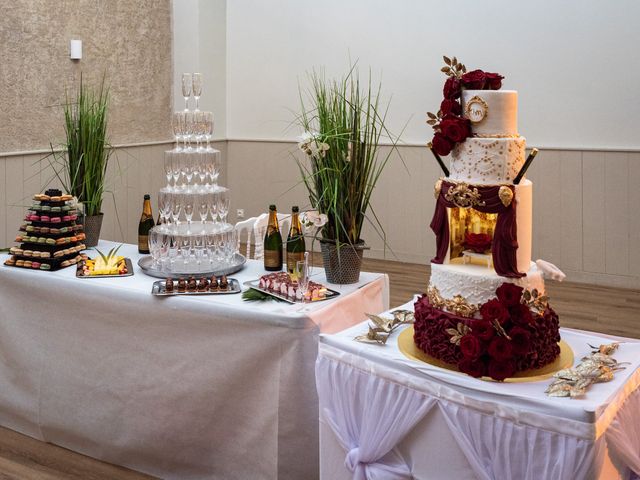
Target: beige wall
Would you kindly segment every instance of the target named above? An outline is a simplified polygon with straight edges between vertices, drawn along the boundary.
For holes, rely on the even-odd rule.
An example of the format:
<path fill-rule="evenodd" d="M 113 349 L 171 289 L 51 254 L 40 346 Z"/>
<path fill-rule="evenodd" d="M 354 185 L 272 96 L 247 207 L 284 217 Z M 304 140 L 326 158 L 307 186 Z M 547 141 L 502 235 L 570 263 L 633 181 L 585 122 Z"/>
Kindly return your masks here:
<path fill-rule="evenodd" d="M 640 152 L 544 150 L 537 157 L 528 176 L 534 183 L 534 214 L 533 259 L 541 258 L 555 263 L 567 273 L 568 280 L 640 289 L 640 216 L 637 212 L 640 198 Z M 379 183 L 373 198 L 373 205 L 385 229 L 390 250 L 386 251 L 386 258 L 427 264 L 435 251 L 435 238 L 429 227 L 434 208 L 433 185 L 441 173 L 435 161 L 425 147 L 405 146 L 399 149 L 406 166 L 406 170 L 399 158 L 394 158 Z M 231 214 L 241 207 L 249 217 L 266 211 L 268 204 L 275 202 L 281 211 L 287 211 L 294 203 L 305 207 L 308 203 L 292 153 L 296 151 L 295 143 L 228 141 L 228 185 L 232 192 Z M 381 259 L 385 254 L 382 240 L 369 228 L 363 236 L 372 249 L 367 255 Z"/>
<path fill-rule="evenodd" d="M 74 88 L 81 72 L 88 82 L 97 82 L 104 72 L 111 87 L 110 138 L 112 144 L 131 143 L 168 140 L 170 131 L 172 61 L 171 50 L 171 0 L 13 0 L 2 2 L 0 21 L 0 86 L 0 153 L 34 150 L 48 147 L 50 141 L 58 144 L 63 138 L 62 109 L 54 106 L 64 100 L 65 87 Z M 83 59 L 74 63 L 69 58 L 69 42 L 71 38 L 83 40 Z"/>

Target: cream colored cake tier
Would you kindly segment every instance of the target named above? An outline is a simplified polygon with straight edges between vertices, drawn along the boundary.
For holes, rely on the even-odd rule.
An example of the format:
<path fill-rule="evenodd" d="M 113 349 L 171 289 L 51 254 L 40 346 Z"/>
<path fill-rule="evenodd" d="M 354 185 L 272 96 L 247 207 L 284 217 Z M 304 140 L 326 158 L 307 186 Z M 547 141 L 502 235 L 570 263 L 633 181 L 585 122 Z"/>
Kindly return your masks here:
<path fill-rule="evenodd" d="M 524 137 L 508 138 L 481 138 L 472 137 L 456 145 L 451 154 L 450 169 L 450 178 L 456 180 L 474 184 L 494 185 L 495 184 L 512 183 L 525 161 L 525 146 L 526 142 Z"/>
<path fill-rule="evenodd" d="M 470 119 L 472 133 L 477 136 L 497 136 L 506 137 L 518 135 L 517 122 L 518 95 L 516 91 L 510 90 L 462 90 L 462 107 L 464 116 Z"/>
<path fill-rule="evenodd" d="M 444 301 L 452 300 L 459 295 L 467 303 L 471 305 L 480 305 L 496 297 L 496 289 L 506 282 L 513 283 L 529 290 L 536 289 L 541 295 L 544 291 L 544 276 L 538 269 L 535 263 L 531 262 L 525 277 L 515 279 L 498 276 L 493 270 L 483 266 L 468 264 L 431 264 L 431 275 L 429 287 L 430 292 L 433 293 L 433 286 L 437 289 L 439 295 Z M 449 311 L 453 308 L 443 308 Z"/>
<path fill-rule="evenodd" d="M 532 190 L 533 186 L 531 180 L 523 180 L 520 184 L 515 186 L 516 214 L 518 248 L 516 252 L 517 264 L 517 268 L 519 272 L 526 272 L 529 268 L 531 262 L 532 246 Z M 450 263 L 449 251 L 445 259 L 445 263 Z"/>

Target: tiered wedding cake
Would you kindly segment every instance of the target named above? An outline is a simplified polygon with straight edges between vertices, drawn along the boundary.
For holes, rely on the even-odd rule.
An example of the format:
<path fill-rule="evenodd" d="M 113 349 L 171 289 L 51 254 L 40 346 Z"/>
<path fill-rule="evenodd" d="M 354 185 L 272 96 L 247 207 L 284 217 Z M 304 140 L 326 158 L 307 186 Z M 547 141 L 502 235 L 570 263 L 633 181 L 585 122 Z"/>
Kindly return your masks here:
<path fill-rule="evenodd" d="M 436 207 L 431 226 L 437 238 L 437 252 L 431 263 L 431 277 L 427 292 L 416 302 L 415 343 L 424 352 L 437 359 L 455 365 L 462 371 L 474 376 L 490 376 L 501 381 L 519 371 L 541 368 L 554 361 L 560 352 L 558 317 L 547 303 L 542 269 L 553 278 L 561 279 L 564 275 L 547 262 L 531 262 L 532 212 L 532 182 L 517 176 L 525 164 L 525 140 L 517 131 L 517 91 L 500 90 L 502 76 L 477 70 L 469 73 L 454 59 L 446 59 L 448 78 L 444 90 L 445 98 L 437 115 L 428 114 L 435 133 L 431 147 L 437 157 L 451 153 L 449 175 L 437 181 L 435 187 Z"/>

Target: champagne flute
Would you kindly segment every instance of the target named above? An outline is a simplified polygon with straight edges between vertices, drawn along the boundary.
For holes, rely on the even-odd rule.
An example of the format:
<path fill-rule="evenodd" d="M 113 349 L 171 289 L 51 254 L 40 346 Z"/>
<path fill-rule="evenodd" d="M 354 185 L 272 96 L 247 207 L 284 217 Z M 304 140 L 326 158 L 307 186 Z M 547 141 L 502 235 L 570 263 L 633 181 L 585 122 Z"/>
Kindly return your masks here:
<path fill-rule="evenodd" d="M 207 169 L 208 157 L 207 152 L 201 150 L 198 154 L 198 170 L 197 168 L 198 176 L 200 181 L 200 185 L 204 188 L 208 185 L 207 178 L 208 177 L 207 173 Z"/>
<path fill-rule="evenodd" d="M 187 233 L 191 234 L 190 228 L 194 211 L 194 195 L 185 193 L 183 196 L 183 207 L 187 223 Z"/>
<path fill-rule="evenodd" d="M 213 136 L 214 126 L 214 119 L 213 112 L 207 111 L 204 116 L 205 128 L 205 132 L 206 150 L 209 151 L 213 149 L 210 145 L 210 142 Z"/>
<path fill-rule="evenodd" d="M 193 150 L 191 144 L 192 140 L 192 136 L 194 136 L 196 129 L 194 112 L 186 111 L 182 113 L 184 113 L 184 131 L 185 145 L 185 149 L 190 151 Z"/>
<path fill-rule="evenodd" d="M 230 205 L 230 198 L 228 194 L 226 189 L 219 192 L 218 199 L 218 204 L 217 208 L 218 210 L 218 214 L 222 223 L 226 223 L 226 220 L 228 213 Z"/>
<path fill-rule="evenodd" d="M 201 95 L 202 91 L 202 73 L 193 73 L 192 78 L 192 85 L 193 95 L 195 99 L 196 104 L 195 111 L 199 111 L 199 99 Z"/>
<path fill-rule="evenodd" d="M 164 168 L 165 174 L 167 181 L 167 187 L 171 190 L 171 182 L 173 178 L 173 174 L 172 159 L 173 151 L 164 151 Z"/>
<path fill-rule="evenodd" d="M 204 225 L 206 221 L 209 211 L 209 193 L 199 193 L 196 198 L 197 198 L 198 213 L 202 224 Z"/>
<path fill-rule="evenodd" d="M 179 225 L 179 220 L 182 210 L 182 198 L 183 194 L 177 194 L 172 196 L 171 205 L 171 219 L 173 224 Z"/>
<path fill-rule="evenodd" d="M 182 134 L 181 121 L 181 112 L 174 112 L 172 116 L 172 130 L 176 140 L 176 151 L 181 151 L 180 143 Z"/>
<path fill-rule="evenodd" d="M 185 102 L 185 112 L 189 111 L 188 102 L 190 95 L 191 97 L 193 83 L 192 79 L 192 75 L 189 73 L 182 73 L 182 82 L 181 84 L 182 88 L 182 92 Z"/>
<path fill-rule="evenodd" d="M 298 286 L 303 301 L 306 301 L 306 297 L 309 283 L 309 270 L 308 257 L 305 251 L 305 260 L 297 261 L 295 267 L 295 273 L 297 278 Z"/>
<path fill-rule="evenodd" d="M 171 163 L 172 175 L 174 182 L 174 190 L 177 191 L 180 189 L 178 183 L 182 173 L 181 157 L 183 156 L 183 153 L 175 153 L 171 155 Z"/>

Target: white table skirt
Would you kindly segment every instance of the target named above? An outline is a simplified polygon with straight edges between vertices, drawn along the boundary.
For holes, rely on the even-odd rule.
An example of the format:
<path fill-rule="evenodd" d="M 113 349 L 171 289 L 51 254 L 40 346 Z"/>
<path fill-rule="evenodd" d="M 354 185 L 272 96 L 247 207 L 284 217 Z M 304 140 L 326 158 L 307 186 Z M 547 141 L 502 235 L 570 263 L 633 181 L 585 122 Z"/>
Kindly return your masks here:
<path fill-rule="evenodd" d="M 321 475 L 322 479 L 477 479 L 485 480 L 627 478 L 631 472 L 640 473 L 640 341 L 562 328 L 561 335 L 574 351 L 576 362 L 591 349 L 588 345 L 623 341 L 614 358 L 629 363 L 611 382 L 593 386 L 582 399 L 548 398 L 543 392 L 550 380 L 527 383 L 507 383 L 487 382 L 406 358 L 399 350 L 396 332 L 385 346 L 358 343 L 352 339 L 367 330 L 366 322 L 334 335 L 322 335 L 316 368 L 317 386 L 320 395 Z M 400 308 L 412 308 L 411 302 Z"/>
<path fill-rule="evenodd" d="M 133 259 L 135 276 L 115 279 L 76 279 L 74 267 L 56 272 L 38 272 L 0 266 L 0 424 L 26 434 L 91 456 L 164 478 L 187 479 L 287 479 L 316 478 L 318 470 L 318 402 L 313 378 L 319 332 L 333 332 L 362 321 L 363 313 L 388 309 L 388 276 L 362 272 L 360 284 L 330 287 L 342 293 L 337 299 L 306 306 L 269 302 L 242 302 L 240 295 L 162 298 L 150 295 L 152 279 L 138 269 L 136 246 L 127 245 L 119 252 Z M 244 270 L 232 276 L 242 282 L 263 274 L 261 262 L 249 262 Z M 323 269 L 315 269 L 317 281 L 325 282 Z M 102 241 L 99 247 L 107 249 L 113 244 Z"/>

